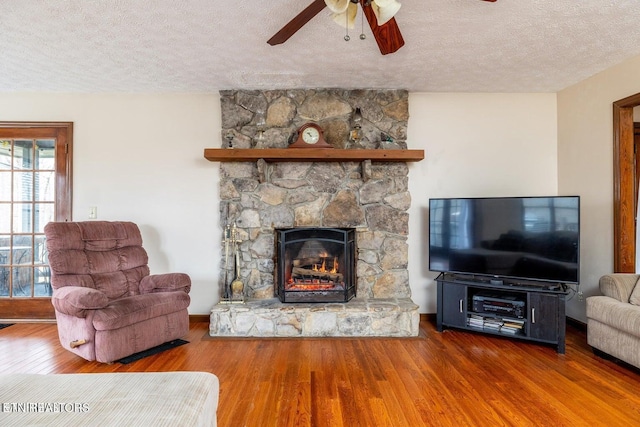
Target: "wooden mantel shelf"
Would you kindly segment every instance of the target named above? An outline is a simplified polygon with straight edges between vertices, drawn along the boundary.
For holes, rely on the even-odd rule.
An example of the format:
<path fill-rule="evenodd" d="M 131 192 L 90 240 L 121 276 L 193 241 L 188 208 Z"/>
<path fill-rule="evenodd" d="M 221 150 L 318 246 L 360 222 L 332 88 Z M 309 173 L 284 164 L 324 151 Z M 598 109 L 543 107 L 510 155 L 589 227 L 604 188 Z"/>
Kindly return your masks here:
<path fill-rule="evenodd" d="M 408 150 L 396 149 L 392 150 L 378 149 L 345 149 L 311 148 L 267 148 L 263 149 L 207 148 L 204 152 L 204 157 L 208 160 L 214 162 L 252 162 L 262 159 L 267 162 L 359 162 L 363 161 L 384 162 L 412 162 L 424 160 L 424 150 Z"/>

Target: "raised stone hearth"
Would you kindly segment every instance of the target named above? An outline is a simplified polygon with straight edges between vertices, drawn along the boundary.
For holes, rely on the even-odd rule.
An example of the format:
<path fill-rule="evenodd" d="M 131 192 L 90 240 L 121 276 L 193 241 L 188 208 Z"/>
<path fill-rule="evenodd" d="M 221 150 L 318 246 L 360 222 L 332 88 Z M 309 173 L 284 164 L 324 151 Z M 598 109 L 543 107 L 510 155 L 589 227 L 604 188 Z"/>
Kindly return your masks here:
<path fill-rule="evenodd" d="M 245 286 L 246 304 L 217 304 L 211 312 L 210 335 L 215 336 L 415 336 L 418 332 L 418 306 L 412 302 L 408 273 L 408 210 L 411 200 L 408 188 L 408 165 L 404 162 L 373 161 L 367 165 L 366 177 L 360 162 L 324 161 L 270 162 L 266 171 L 259 162 L 220 162 L 220 207 L 222 228 L 235 222 L 240 240 L 240 277 Z M 254 149 L 286 148 L 299 127 L 306 122 L 312 121 L 324 128 L 327 141 L 337 149 L 406 149 L 406 133 L 408 117 L 408 93 L 401 90 L 337 90 L 223 91 L 221 95 L 223 149 L 230 141 L 233 148 Z M 283 303 L 274 298 L 275 230 L 297 227 L 354 228 L 356 236 L 356 297 L 346 303 Z M 351 114 L 356 107 L 362 110 L 362 139 L 356 144 L 348 144 Z M 220 289 L 226 278 L 235 276 L 231 267 L 221 269 Z"/>
<path fill-rule="evenodd" d="M 220 304 L 215 306 L 211 313 L 210 336 L 253 337 L 369 337 L 380 336 L 403 337 L 417 336 L 419 324 L 418 306 L 412 302 L 410 298 L 370 299 L 362 299 L 356 298 L 347 303 L 305 303 L 290 304 L 282 303 L 277 299 L 253 300 L 245 304 Z"/>

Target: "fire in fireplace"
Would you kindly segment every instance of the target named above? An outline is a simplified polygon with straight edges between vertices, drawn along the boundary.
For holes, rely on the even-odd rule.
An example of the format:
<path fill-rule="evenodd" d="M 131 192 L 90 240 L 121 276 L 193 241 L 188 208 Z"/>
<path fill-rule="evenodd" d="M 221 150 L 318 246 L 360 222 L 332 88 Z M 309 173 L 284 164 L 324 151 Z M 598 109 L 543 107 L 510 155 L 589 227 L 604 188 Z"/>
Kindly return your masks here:
<path fill-rule="evenodd" d="M 355 236 L 355 230 L 351 228 L 292 228 L 292 229 L 276 229 L 276 294 L 282 302 L 346 302 L 355 296 L 356 291 L 355 276 L 356 249 Z"/>

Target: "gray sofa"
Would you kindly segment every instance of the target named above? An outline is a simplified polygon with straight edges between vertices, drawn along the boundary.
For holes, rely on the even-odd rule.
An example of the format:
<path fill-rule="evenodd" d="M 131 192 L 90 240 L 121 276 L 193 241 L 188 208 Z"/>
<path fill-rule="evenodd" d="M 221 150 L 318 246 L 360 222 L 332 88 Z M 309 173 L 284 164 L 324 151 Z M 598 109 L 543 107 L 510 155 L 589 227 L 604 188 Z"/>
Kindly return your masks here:
<path fill-rule="evenodd" d="M 638 282 L 640 278 L 640 274 L 620 273 L 604 275 L 599 282 L 599 288 L 603 295 L 588 297 L 586 301 L 587 329 L 587 343 L 594 348 L 617 358 L 634 366 L 640 368 L 640 286 Z"/>

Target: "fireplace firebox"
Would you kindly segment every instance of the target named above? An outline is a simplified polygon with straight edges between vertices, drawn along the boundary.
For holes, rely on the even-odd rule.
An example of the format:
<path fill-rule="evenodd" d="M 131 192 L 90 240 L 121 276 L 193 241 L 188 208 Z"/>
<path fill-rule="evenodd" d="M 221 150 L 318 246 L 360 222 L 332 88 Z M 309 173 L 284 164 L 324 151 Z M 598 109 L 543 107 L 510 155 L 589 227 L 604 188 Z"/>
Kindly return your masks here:
<path fill-rule="evenodd" d="M 283 303 L 296 302 L 347 302 L 356 295 L 355 273 L 356 255 L 355 229 L 349 228 L 292 228 L 290 229 L 276 229 L 276 294 Z"/>

